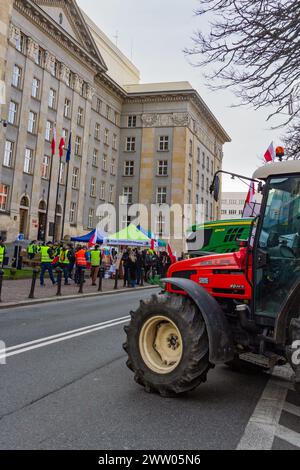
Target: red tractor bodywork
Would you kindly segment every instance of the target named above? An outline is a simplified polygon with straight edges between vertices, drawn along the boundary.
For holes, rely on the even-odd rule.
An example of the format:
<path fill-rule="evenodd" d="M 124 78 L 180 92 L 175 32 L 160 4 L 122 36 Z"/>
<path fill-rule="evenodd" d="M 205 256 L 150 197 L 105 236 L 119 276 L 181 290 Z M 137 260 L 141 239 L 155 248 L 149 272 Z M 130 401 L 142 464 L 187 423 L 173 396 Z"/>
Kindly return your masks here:
<path fill-rule="evenodd" d="M 252 297 L 252 254 L 247 254 L 247 248 L 243 247 L 237 253 L 210 255 L 203 257 L 182 261 L 172 265 L 168 272 L 168 278 L 183 278 L 192 280 L 203 287 L 213 297 L 218 298 L 237 299 L 243 301 L 251 301 Z M 176 291 L 171 285 L 167 285 L 167 292 L 184 294 L 180 291 Z"/>

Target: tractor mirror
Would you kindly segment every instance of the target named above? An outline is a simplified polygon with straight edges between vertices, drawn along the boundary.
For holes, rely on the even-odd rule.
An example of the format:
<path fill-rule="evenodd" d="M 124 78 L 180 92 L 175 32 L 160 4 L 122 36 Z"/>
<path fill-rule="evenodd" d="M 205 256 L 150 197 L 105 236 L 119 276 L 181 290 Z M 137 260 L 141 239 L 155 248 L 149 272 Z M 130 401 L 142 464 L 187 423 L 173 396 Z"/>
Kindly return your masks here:
<path fill-rule="evenodd" d="M 220 189 L 220 179 L 218 175 L 215 175 L 215 177 L 210 189 L 211 194 L 213 194 L 214 199 L 217 203 L 219 201 Z"/>

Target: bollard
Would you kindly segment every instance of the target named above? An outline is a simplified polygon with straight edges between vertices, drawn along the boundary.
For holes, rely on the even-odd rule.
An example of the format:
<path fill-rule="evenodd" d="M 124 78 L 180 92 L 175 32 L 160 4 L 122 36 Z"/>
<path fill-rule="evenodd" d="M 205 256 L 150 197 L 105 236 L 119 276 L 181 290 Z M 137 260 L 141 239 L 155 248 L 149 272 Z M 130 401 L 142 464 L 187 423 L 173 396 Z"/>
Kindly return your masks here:
<path fill-rule="evenodd" d="M 142 267 L 141 272 L 141 282 L 140 286 L 143 287 L 144 287 L 145 270 L 143 267 Z"/>
<path fill-rule="evenodd" d="M 62 283 L 62 272 L 61 268 L 57 268 L 56 270 L 57 276 L 57 291 L 56 296 L 60 296 L 62 295 L 61 291 Z"/>
<path fill-rule="evenodd" d="M 36 283 L 38 271 L 37 269 L 33 269 L 32 278 L 31 288 L 29 296 L 29 299 L 34 299 L 34 295 Z"/>
<path fill-rule="evenodd" d="M 120 270 L 116 269 L 115 276 L 115 281 L 114 290 L 118 290 L 118 285 L 119 271 Z"/>
<path fill-rule="evenodd" d="M 3 270 L 0 270 L 0 302 L 2 302 L 1 293 L 2 295 L 2 286 L 3 282 L 4 272 Z"/>
<path fill-rule="evenodd" d="M 101 292 L 102 292 L 103 288 L 103 280 L 105 272 L 104 266 L 100 268 L 99 280 L 99 284 L 98 291 Z"/>
<path fill-rule="evenodd" d="M 85 274 L 83 269 L 80 274 L 80 285 L 78 293 L 81 294 L 83 294 L 83 289 Z"/>

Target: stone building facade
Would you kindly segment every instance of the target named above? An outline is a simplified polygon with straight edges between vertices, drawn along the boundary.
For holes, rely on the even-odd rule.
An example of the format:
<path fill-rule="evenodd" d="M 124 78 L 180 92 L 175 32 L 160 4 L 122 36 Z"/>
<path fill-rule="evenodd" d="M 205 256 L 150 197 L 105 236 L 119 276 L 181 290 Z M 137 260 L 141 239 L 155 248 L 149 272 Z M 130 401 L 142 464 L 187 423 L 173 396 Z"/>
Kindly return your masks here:
<path fill-rule="evenodd" d="M 124 196 L 128 205 L 138 202 L 148 205 L 152 203 L 179 203 L 197 202 L 205 206 L 205 218 L 212 219 L 219 216 L 219 208 L 211 199 L 207 191 L 214 171 L 222 166 L 223 144 L 231 140 L 198 94 L 188 83 L 177 83 L 141 85 L 139 71 L 79 8 L 74 0 L 16 0 L 12 2 L 0 0 L 1 79 L 5 84 L 5 103 L 1 108 L 2 119 L 7 119 L 7 127 L 0 126 L 0 232 L 11 241 L 22 232 L 27 239 L 60 238 L 62 233 L 71 236 L 85 233 L 96 226 L 97 207 L 104 202 L 118 206 L 120 196 Z M 70 165 L 65 162 L 66 148 L 61 159 L 56 155 L 51 159 L 51 142 L 56 128 L 57 147 L 63 136 L 67 147 L 70 139 L 72 146 Z"/>

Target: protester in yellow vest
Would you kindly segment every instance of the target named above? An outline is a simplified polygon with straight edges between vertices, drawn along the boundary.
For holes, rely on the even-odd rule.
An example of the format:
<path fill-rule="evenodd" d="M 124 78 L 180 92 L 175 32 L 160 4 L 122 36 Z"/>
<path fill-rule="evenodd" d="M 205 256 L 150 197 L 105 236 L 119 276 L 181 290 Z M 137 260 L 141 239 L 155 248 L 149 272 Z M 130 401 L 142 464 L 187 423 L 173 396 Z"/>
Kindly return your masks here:
<path fill-rule="evenodd" d="M 64 245 L 60 250 L 59 257 L 59 267 L 63 270 L 65 282 L 65 285 L 69 285 L 69 281 L 68 283 L 69 277 L 69 266 L 70 262 L 69 257 L 69 251 L 67 247 L 67 246 Z"/>
<path fill-rule="evenodd" d="M 92 285 L 96 287 L 96 281 L 98 276 L 101 263 L 101 252 L 100 247 L 99 245 L 95 245 L 94 250 L 90 251 L 91 263 L 91 269 Z"/>
<path fill-rule="evenodd" d="M 6 247 L 2 239 L 0 239 L 0 268 L 3 268 L 5 255 L 6 253 Z"/>
<path fill-rule="evenodd" d="M 54 258 L 54 255 L 51 242 L 48 242 L 46 246 L 41 246 L 39 251 L 41 255 L 41 265 L 40 282 L 41 286 L 44 286 L 44 276 L 46 271 L 48 271 L 52 284 L 55 285 L 56 283 L 55 279 L 54 279 L 52 262 Z"/>
<path fill-rule="evenodd" d="M 37 252 L 36 241 L 32 241 L 28 246 L 27 248 L 27 252 L 28 258 L 29 260 L 33 260 Z"/>

